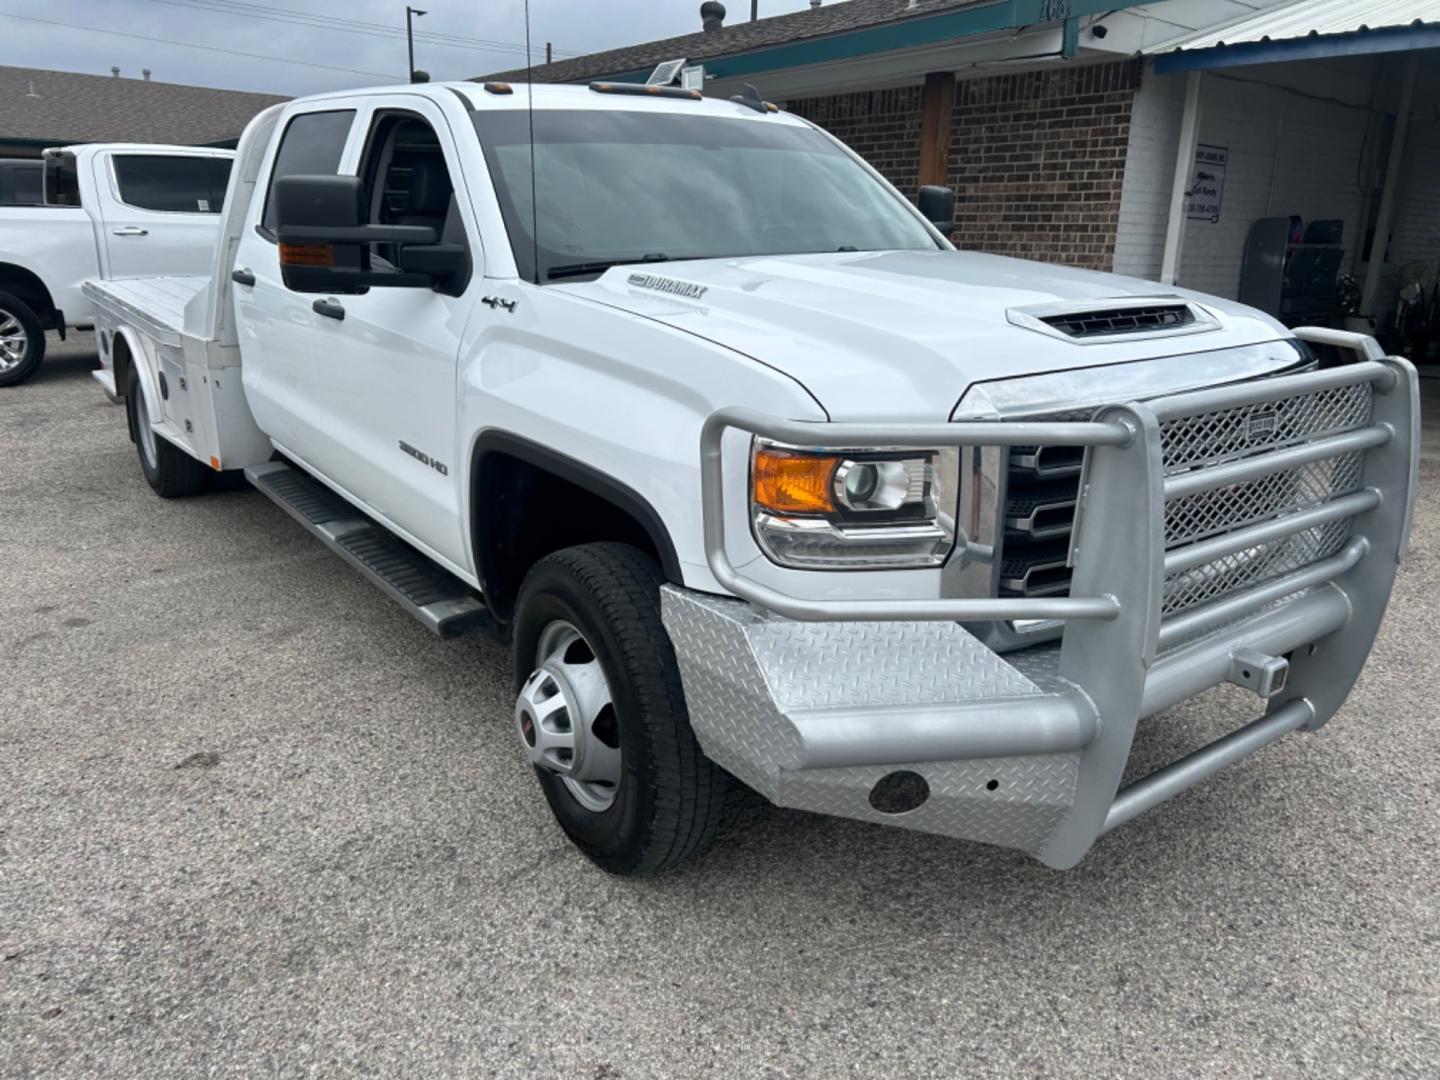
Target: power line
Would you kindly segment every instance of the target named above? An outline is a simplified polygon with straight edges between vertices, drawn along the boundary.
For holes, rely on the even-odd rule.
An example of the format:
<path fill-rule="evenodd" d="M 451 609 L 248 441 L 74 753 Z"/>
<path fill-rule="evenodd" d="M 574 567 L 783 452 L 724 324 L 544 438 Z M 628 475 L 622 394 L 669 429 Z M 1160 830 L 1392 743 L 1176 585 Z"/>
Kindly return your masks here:
<path fill-rule="evenodd" d="M 58 27 L 71 31 L 77 30 L 203 50 L 281 63 L 292 66 L 301 66 L 371 76 L 388 81 L 401 82 L 403 77 L 392 73 L 385 73 L 303 61 L 169 39 L 93 27 L 78 27 L 68 23 L 0 11 L 0 17 Z"/>
<path fill-rule="evenodd" d="M 403 29 L 384 24 L 301 11 L 295 11 L 235 0 L 150 0 L 154 2 L 198 10 L 273 21 L 387 38 L 398 38 L 404 35 Z M 524 47 L 518 43 L 492 39 L 476 38 L 415 29 L 414 39 L 445 47 L 485 51 L 521 53 Z"/>

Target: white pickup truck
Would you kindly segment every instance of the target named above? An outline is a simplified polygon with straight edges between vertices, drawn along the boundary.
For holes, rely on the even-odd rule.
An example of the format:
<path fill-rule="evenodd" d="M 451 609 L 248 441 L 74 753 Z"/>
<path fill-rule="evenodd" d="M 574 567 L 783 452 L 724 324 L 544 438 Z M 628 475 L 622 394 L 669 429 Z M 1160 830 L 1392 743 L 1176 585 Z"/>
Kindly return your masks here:
<path fill-rule="evenodd" d="M 0 205 L 0 387 L 18 384 L 32 375 L 44 358 L 46 329 L 60 331 L 91 326 L 93 314 L 81 288 L 86 280 L 178 273 L 203 273 L 210 265 L 233 152 L 227 150 L 148 144 L 92 144 L 47 150 L 44 156 L 44 197 L 39 205 Z"/>
<path fill-rule="evenodd" d="M 345 92 L 297 100 L 262 113 L 243 134 L 212 276 L 91 283 L 108 392 L 125 400 L 143 474 L 161 496 L 199 491 L 210 471 L 235 469 L 441 636 L 489 621 L 509 626 L 515 655 L 515 734 L 563 831 L 599 866 L 616 873 L 654 872 L 689 857 L 712 837 L 736 780 L 783 805 L 1019 848 L 1058 868 L 1074 865 L 1101 834 L 1287 732 L 1319 729 L 1340 707 L 1366 660 L 1406 546 L 1417 472 L 1415 371 L 1359 334 L 1296 331 L 1235 303 L 1131 279 L 954 250 L 945 238 L 954 197 L 926 188 L 916 209 L 837 139 L 753 96 L 718 102 L 678 89 L 454 83 Z M 1226 681 L 1252 691 L 1259 719 L 1120 790 L 1140 720 Z M 1318 364 L 1311 342 L 1345 363 Z"/>

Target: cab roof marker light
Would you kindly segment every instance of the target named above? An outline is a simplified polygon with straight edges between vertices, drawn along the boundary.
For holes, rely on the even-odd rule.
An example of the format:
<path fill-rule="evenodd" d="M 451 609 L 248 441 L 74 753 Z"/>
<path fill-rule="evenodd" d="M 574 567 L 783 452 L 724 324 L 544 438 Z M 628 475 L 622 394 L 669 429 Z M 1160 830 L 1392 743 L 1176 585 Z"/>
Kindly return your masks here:
<path fill-rule="evenodd" d="M 647 85 L 627 83 L 593 82 L 588 85 L 591 92 L 635 96 L 657 96 L 685 100 L 703 100 L 703 96 L 699 91 L 670 86 Z"/>
<path fill-rule="evenodd" d="M 507 83 L 495 82 L 488 82 L 483 85 L 483 89 L 489 93 L 499 95 L 508 95 L 513 93 L 513 89 L 511 85 Z"/>

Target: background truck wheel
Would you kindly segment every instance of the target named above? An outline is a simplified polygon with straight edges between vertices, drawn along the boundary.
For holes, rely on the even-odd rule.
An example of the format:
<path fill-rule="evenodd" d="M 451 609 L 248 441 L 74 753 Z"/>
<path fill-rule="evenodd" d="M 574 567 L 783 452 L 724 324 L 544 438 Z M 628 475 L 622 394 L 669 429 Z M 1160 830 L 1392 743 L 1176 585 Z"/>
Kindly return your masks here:
<path fill-rule="evenodd" d="M 0 387 L 17 385 L 32 375 L 42 361 L 46 346 L 45 332 L 37 316 L 25 302 L 7 292 L 0 292 Z"/>
<path fill-rule="evenodd" d="M 664 579 L 658 566 L 637 548 L 604 542 L 561 550 L 536 564 L 525 578 L 518 601 L 514 634 L 518 732 L 555 816 L 570 839 L 599 867 L 615 874 L 649 874 L 676 866 L 709 845 L 720 823 L 730 783 L 728 776 L 703 755 L 690 727 L 675 654 L 660 620 L 659 586 Z"/>
<path fill-rule="evenodd" d="M 146 480 L 157 494 L 165 498 L 181 497 L 197 493 L 206 487 L 210 473 L 209 469 L 167 440 L 157 435 L 151 426 L 147 403 L 138 376 L 132 367 L 127 385 L 126 404 L 131 437 L 136 444 L 142 470 Z"/>

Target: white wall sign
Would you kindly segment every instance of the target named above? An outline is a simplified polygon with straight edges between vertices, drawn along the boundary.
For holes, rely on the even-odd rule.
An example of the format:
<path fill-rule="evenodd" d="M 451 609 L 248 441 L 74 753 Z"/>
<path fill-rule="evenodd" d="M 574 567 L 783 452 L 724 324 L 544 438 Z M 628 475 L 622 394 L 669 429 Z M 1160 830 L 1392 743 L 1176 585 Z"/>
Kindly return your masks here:
<path fill-rule="evenodd" d="M 1222 197 L 1228 155 L 1228 148 L 1198 143 L 1196 149 L 1195 164 L 1187 194 L 1187 219 L 1219 223 Z"/>

